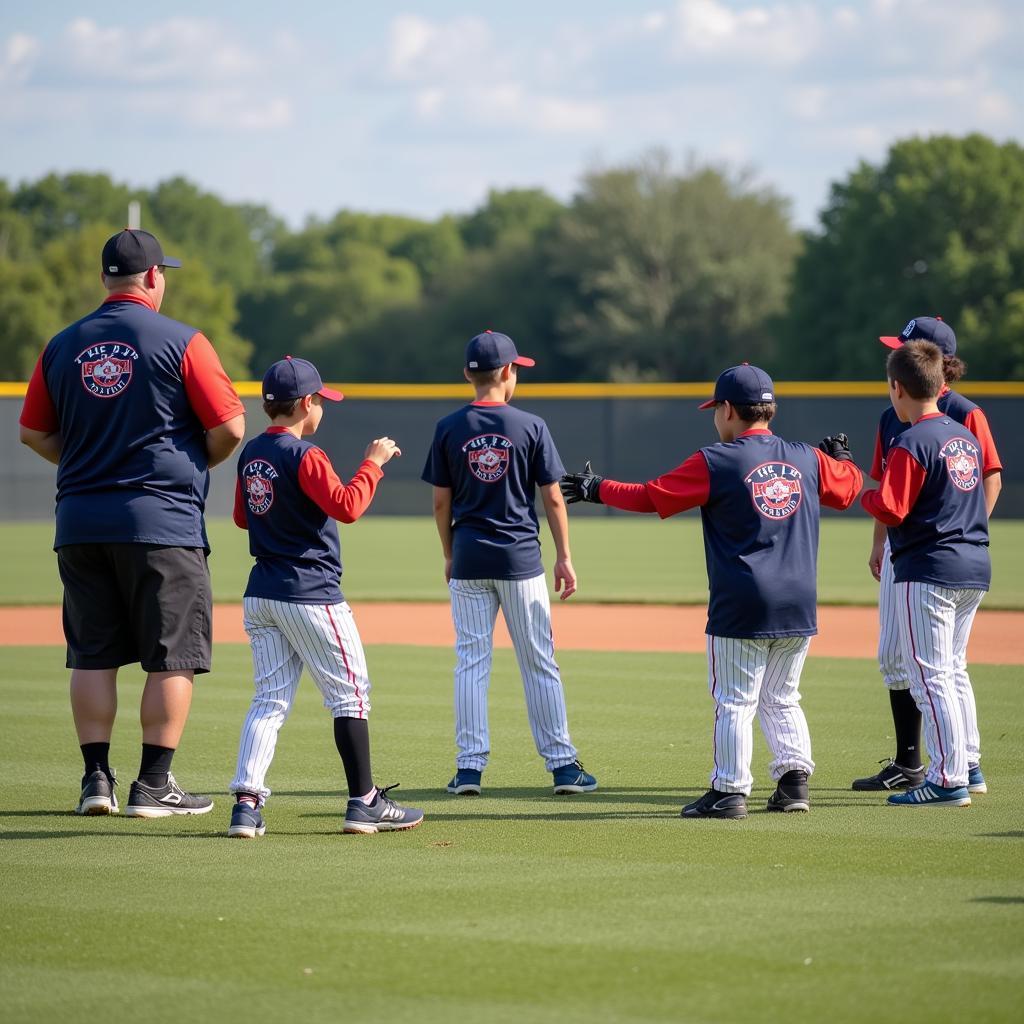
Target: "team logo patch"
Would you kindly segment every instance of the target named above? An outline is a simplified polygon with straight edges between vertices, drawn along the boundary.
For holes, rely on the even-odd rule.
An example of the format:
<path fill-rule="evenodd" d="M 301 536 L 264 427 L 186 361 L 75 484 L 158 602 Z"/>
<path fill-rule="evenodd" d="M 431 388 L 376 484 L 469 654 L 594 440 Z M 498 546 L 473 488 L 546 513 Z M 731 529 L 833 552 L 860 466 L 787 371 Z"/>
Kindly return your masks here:
<path fill-rule="evenodd" d="M 100 398 L 114 398 L 121 394 L 128 386 L 132 379 L 134 362 L 138 359 L 138 353 L 133 347 L 121 342 L 104 342 L 86 349 L 75 360 L 80 367 L 82 384 L 89 393 Z"/>
<path fill-rule="evenodd" d="M 262 515 L 269 511 L 273 503 L 274 497 L 274 486 L 273 481 L 279 476 L 277 470 L 269 463 L 263 460 L 257 459 L 247 463 L 242 472 L 243 489 L 249 511 L 256 515 Z"/>
<path fill-rule="evenodd" d="M 964 438 L 954 438 L 947 442 L 939 451 L 939 457 L 944 460 L 947 472 L 955 487 L 962 492 L 972 491 L 977 485 L 981 477 L 981 462 L 978 449 L 975 444 Z"/>
<path fill-rule="evenodd" d="M 759 465 L 745 478 L 745 482 L 750 486 L 753 503 L 760 514 L 768 519 L 781 519 L 791 516 L 798 508 L 802 500 L 802 473 L 795 467 L 785 462 L 770 462 Z"/>
<path fill-rule="evenodd" d="M 504 477 L 508 470 L 513 443 L 505 436 L 494 434 L 485 434 L 473 438 L 462 447 L 462 451 L 466 453 L 468 467 L 475 477 L 485 483 L 495 483 Z"/>

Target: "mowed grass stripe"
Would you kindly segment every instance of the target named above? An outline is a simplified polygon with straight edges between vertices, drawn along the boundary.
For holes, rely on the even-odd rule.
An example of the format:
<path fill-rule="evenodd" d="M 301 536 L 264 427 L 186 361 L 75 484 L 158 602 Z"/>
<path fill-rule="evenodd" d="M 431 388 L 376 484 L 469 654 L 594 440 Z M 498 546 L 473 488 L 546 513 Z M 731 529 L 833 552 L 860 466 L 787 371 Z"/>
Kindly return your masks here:
<path fill-rule="evenodd" d="M 325 711 L 307 677 L 272 768 L 267 837 L 252 843 L 225 839 L 230 800 L 221 795 L 211 816 L 177 820 L 79 819 L 71 815 L 80 771 L 66 700 L 65 674 L 53 649 L 0 651 L 0 695 L 9 720 L 0 757 L 0 924 L 5 1020 L 103 1017 L 110 1021 L 226 1018 L 397 1021 L 741 1021 L 1014 1020 L 1024 963 L 1022 848 L 1019 672 L 980 666 L 975 673 L 991 791 L 967 810 L 899 810 L 847 787 L 891 747 L 887 703 L 874 664 L 810 658 L 802 685 L 818 763 L 809 815 L 766 815 L 768 754 L 757 737 L 752 815 L 746 822 L 682 822 L 678 807 L 707 784 L 712 710 L 701 657 L 567 652 L 561 656 L 574 738 L 602 788 L 593 795 L 556 799 L 529 737 L 520 684 L 510 652 L 497 654 L 491 695 L 492 757 L 481 799 L 456 799 L 441 792 L 452 768 L 451 653 L 445 651 L 376 646 L 367 652 L 375 685 L 371 718 L 377 781 L 403 783 L 396 794 L 428 811 L 424 826 L 406 835 L 342 837 L 342 776 Z M 220 795 L 231 777 L 238 733 L 251 691 L 247 648 L 226 645 L 217 649 L 215 672 L 197 685 L 193 714 L 175 769 L 185 786 Z M 137 763 L 139 672 L 125 672 L 113 761 L 120 770 L 122 803 Z M 892 955 L 902 921 L 909 955 Z"/>
<path fill-rule="evenodd" d="M 573 517 L 572 551 L 581 586 L 573 602 L 705 603 L 707 599 L 707 582 L 700 521 L 692 514 L 661 522 L 652 517 Z M 360 601 L 447 600 L 438 540 L 432 519 L 413 517 L 384 517 L 371 514 L 340 530 L 344 567 L 343 590 L 353 603 Z M 866 569 L 871 543 L 871 525 L 863 516 L 827 518 L 822 522 L 819 562 L 819 600 L 825 604 L 874 604 L 877 600 L 877 585 Z M 7 572 L 0 580 L 0 604 L 58 604 L 62 595 L 52 548 L 52 523 L 0 524 L 0 540 L 7 555 Z M 1024 609 L 1024 521 L 996 520 L 992 524 L 993 586 L 982 608 Z M 212 551 L 210 563 L 216 601 L 240 601 L 252 563 L 246 533 L 222 518 L 208 522 Z M 554 558 L 545 526 L 542 531 L 545 563 L 549 571 Z"/>

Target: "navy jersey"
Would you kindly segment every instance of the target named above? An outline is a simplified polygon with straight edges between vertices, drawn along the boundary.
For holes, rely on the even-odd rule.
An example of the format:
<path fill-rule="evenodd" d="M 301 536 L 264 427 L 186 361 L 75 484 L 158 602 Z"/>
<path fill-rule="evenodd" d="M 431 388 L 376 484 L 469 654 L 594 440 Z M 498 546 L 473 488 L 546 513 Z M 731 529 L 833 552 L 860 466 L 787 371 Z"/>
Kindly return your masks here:
<path fill-rule="evenodd" d="M 717 636 L 747 638 L 814 635 L 816 631 L 816 571 L 820 508 L 819 456 L 811 446 L 766 433 L 749 433 L 730 442 L 716 444 L 700 450 L 710 474 L 708 496 L 701 508 L 710 596 L 707 632 Z"/>
<path fill-rule="evenodd" d="M 207 340 L 195 329 L 161 315 L 143 301 L 115 295 L 95 311 L 59 333 L 45 347 L 32 380 L 21 422 L 29 427 L 60 430 L 63 444 L 58 467 L 55 548 L 70 544 L 117 542 L 208 548 L 203 515 L 209 480 L 204 426 L 211 427 L 242 413 L 242 407 Z"/>
<path fill-rule="evenodd" d="M 882 472 L 884 470 L 889 451 L 895 441 L 911 424 L 900 421 L 891 404 L 882 414 L 879 421 L 878 436 Z M 966 425 L 971 414 L 980 408 L 975 403 L 954 391 L 946 389 L 936 400 L 940 412 L 959 423 Z"/>
<path fill-rule="evenodd" d="M 948 416 L 932 415 L 921 419 L 898 437 L 890 450 L 889 467 L 878 493 L 885 502 L 887 494 L 897 494 L 908 507 L 891 509 L 901 520 L 898 525 L 888 526 L 895 582 L 926 582 L 953 589 L 972 588 L 987 590 L 991 579 L 988 525 L 983 486 L 983 454 L 980 442 L 968 429 Z M 895 458 L 900 449 L 910 458 Z"/>
<path fill-rule="evenodd" d="M 425 482 L 452 490 L 453 542 L 452 577 L 464 579 L 525 579 L 543 573 L 537 514 L 535 508 L 536 487 L 556 483 L 565 472 L 545 422 L 540 418 L 503 403 L 472 403 L 443 418 L 438 424 L 422 475 Z"/>
<path fill-rule="evenodd" d="M 272 429 L 245 444 L 237 464 L 239 489 L 244 500 L 250 552 L 257 560 L 250 574 L 245 596 L 308 604 L 336 604 L 344 600 L 339 586 L 342 570 L 337 524 L 303 491 L 300 482 L 300 469 L 304 455 L 318 447 L 306 440 L 297 438 L 282 428 Z"/>

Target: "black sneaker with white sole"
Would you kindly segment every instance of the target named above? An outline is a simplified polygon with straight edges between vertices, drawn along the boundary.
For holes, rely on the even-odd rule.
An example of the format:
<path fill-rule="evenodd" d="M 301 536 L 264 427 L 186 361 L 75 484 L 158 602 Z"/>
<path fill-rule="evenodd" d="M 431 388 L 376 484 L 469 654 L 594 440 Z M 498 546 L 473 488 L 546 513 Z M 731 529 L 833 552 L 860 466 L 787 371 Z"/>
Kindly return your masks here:
<path fill-rule="evenodd" d="M 747 808 L 744 794 L 738 793 L 726 793 L 711 789 L 701 797 L 683 807 L 679 816 L 686 818 L 707 818 L 740 819 L 747 817 Z"/>
<path fill-rule="evenodd" d="M 423 811 L 418 809 L 402 807 L 388 797 L 387 793 L 399 784 L 377 790 L 374 801 L 368 805 L 358 798 L 350 799 L 347 805 L 343 831 L 349 834 L 371 834 L 383 831 L 395 831 L 411 829 L 419 825 L 424 817 Z"/>
<path fill-rule="evenodd" d="M 116 814 L 119 810 L 117 798 L 113 791 L 116 781 L 116 777 L 112 769 L 109 773 L 99 769 L 83 776 L 80 800 L 75 812 L 80 815 L 105 815 Z"/>
<path fill-rule="evenodd" d="M 917 787 L 923 784 L 925 780 L 925 767 L 909 768 L 900 765 L 890 758 L 886 758 L 878 763 L 884 766 L 876 775 L 853 780 L 851 788 L 856 791 L 881 791 L 904 790 Z"/>
<path fill-rule="evenodd" d="M 125 816 L 153 818 L 175 815 L 192 815 L 208 813 L 213 807 L 213 802 L 209 797 L 193 795 L 182 790 L 171 773 L 168 773 L 168 781 L 163 787 L 153 788 L 138 780 L 132 782 L 128 803 L 125 810 Z"/>
<path fill-rule="evenodd" d="M 779 779 L 776 790 L 768 799 L 767 808 L 769 812 L 809 812 L 808 776 L 804 770 L 790 770 Z"/>

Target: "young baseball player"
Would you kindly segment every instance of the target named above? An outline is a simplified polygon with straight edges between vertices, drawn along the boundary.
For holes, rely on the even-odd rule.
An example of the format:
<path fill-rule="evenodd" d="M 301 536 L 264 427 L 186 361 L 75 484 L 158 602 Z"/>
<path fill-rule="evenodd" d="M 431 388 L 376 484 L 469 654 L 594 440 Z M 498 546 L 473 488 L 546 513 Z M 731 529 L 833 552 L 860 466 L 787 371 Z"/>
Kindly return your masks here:
<path fill-rule="evenodd" d="M 925 781 L 921 755 L 921 714 L 910 690 L 910 678 L 902 657 L 890 546 L 886 524 L 876 520 L 869 564 L 873 577 L 880 582 L 878 664 L 888 691 L 896 741 L 894 756 L 881 762 L 883 766 L 877 774 L 853 780 L 852 789 L 886 791 L 913 787 Z M 938 410 L 954 421 L 964 425 L 980 440 L 982 455 L 982 483 L 987 513 L 991 515 L 1001 488 L 1001 463 L 984 411 L 949 387 L 964 376 L 966 366 L 956 355 L 957 345 L 954 330 L 939 317 L 918 317 L 909 321 L 899 336 L 883 336 L 879 340 L 892 350 L 911 340 L 927 340 L 937 345 L 943 354 L 944 385 L 937 400 Z M 957 693 L 966 703 L 963 708 L 966 723 L 970 790 L 974 794 L 988 791 L 980 765 L 980 739 L 972 691 L 968 686 Z M 910 424 L 901 422 L 891 404 L 881 415 L 870 476 L 880 482 L 892 444 Z"/>
<path fill-rule="evenodd" d="M 745 818 L 752 781 L 753 720 L 756 712 L 773 757 L 769 769 L 778 786 L 767 802 L 768 811 L 809 811 L 808 777 L 814 770 L 808 726 L 799 702 L 800 674 L 816 624 L 816 569 L 820 505 L 844 510 L 852 504 L 862 484 L 862 474 L 853 462 L 844 434 L 823 439 L 819 448 L 783 440 L 768 429 L 776 410 L 773 380 L 760 368 L 745 364 L 724 370 L 716 382 L 713 398 L 699 408 L 714 408 L 714 423 L 721 442 L 698 450 L 675 469 L 646 483 L 625 483 L 600 478 L 589 470 L 564 476 L 562 488 L 568 502 L 584 500 L 635 512 L 657 512 L 662 519 L 698 506 L 701 510 L 710 593 L 707 633 L 709 687 L 715 706 L 713 765 L 708 792 L 682 808 L 683 818 Z"/>
<path fill-rule="evenodd" d="M 910 341 L 891 352 L 887 360 L 890 400 L 900 421 L 910 425 L 892 442 L 878 489 L 863 494 L 863 508 L 887 527 L 892 556 L 894 609 L 912 696 L 922 714 L 929 765 L 919 785 L 888 797 L 888 803 L 905 806 L 966 806 L 970 804 L 969 731 L 977 729 L 974 697 L 966 667 L 966 652 L 972 623 L 991 576 L 986 499 L 983 484 L 983 453 L 981 441 L 964 425 L 939 411 L 938 400 L 944 385 L 942 349 L 929 341 Z"/>
<path fill-rule="evenodd" d="M 576 576 L 571 562 L 567 513 L 557 484 L 564 470 L 544 420 L 510 406 L 519 367 L 535 366 L 534 360 L 519 355 L 511 337 L 488 330 L 468 342 L 464 375 L 476 391 L 476 399 L 438 422 L 422 478 L 434 487 L 434 513 L 442 546 L 456 636 L 455 701 L 456 771 L 446 790 L 457 795 L 478 795 L 490 752 L 487 707 L 495 620 L 500 607 L 511 635 L 524 686 L 528 715 L 535 745 L 553 779 L 555 795 L 594 791 L 598 781 L 583 769 L 569 735 L 562 682 L 554 656 L 549 597 L 542 562 L 534 493 L 538 487 L 557 552 L 553 580 L 564 601 L 576 591 Z"/>
<path fill-rule="evenodd" d="M 336 520 L 351 524 L 368 508 L 383 473 L 381 468 L 401 451 L 388 436 L 371 442 L 355 475 L 346 486 L 339 480 L 326 454 L 307 439 L 321 424 L 324 400 L 341 401 L 342 393 L 325 387 L 313 363 L 288 357 L 273 364 L 264 377 L 261 393 L 272 426 L 245 446 L 238 461 L 234 521 L 249 532 L 250 552 L 256 558 L 244 597 L 244 622 L 252 650 L 256 691 L 242 728 L 236 772 L 229 790 L 237 796 L 227 835 L 249 839 L 266 832 L 261 810 L 271 791 L 265 784 L 279 732 L 290 711 L 304 665 L 311 674 L 334 721 L 334 735 L 347 780 L 349 795 L 343 829 L 348 834 L 412 829 L 423 820 L 423 811 L 399 806 L 372 783 L 368 722 L 370 685 L 364 654 L 351 609 L 340 591 L 341 564 Z"/>

